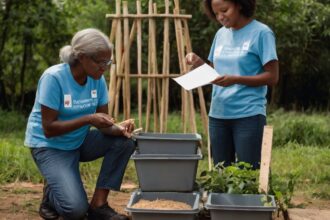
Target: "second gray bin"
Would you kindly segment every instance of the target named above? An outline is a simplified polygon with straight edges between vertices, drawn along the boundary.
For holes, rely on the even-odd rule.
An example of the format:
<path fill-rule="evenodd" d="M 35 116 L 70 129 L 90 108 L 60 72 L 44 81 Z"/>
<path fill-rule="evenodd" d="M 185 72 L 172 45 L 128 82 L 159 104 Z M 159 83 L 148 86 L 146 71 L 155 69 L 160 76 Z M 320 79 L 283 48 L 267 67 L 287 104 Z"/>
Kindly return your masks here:
<path fill-rule="evenodd" d="M 237 194 L 215 193 L 210 193 L 205 207 L 210 210 L 211 216 L 211 220 L 219 220 L 217 219 L 226 220 L 242 220 L 240 219 L 249 220 L 272 220 L 272 212 L 276 210 L 276 207 L 273 195 L 268 197 L 270 200 L 269 204 L 264 205 L 263 198 L 265 198 L 265 195 L 251 194 Z"/>
<path fill-rule="evenodd" d="M 162 192 L 167 191 L 184 192 L 193 191 L 194 183 L 197 171 L 198 161 L 202 159 L 202 155 L 200 149 L 197 154 L 177 155 L 155 154 L 141 154 L 136 151 L 130 158 L 134 160 L 139 183 L 140 187 L 142 191 L 157 192 Z"/>
<path fill-rule="evenodd" d="M 134 192 L 131 196 L 130 200 L 126 208 L 126 211 L 130 212 L 133 220 L 195 220 L 197 215 L 199 212 L 199 200 L 200 196 L 197 192 L 189 193 L 167 192 L 142 192 L 139 190 Z M 145 209 L 133 208 L 132 206 L 142 199 L 152 201 L 159 199 L 170 200 L 179 202 L 183 202 L 191 206 L 193 208 L 190 210 L 169 210 Z"/>
<path fill-rule="evenodd" d="M 138 150 L 142 154 L 196 154 L 199 144 L 200 146 L 201 136 L 198 134 L 194 134 L 172 133 L 140 133 L 134 136 L 136 140 Z"/>

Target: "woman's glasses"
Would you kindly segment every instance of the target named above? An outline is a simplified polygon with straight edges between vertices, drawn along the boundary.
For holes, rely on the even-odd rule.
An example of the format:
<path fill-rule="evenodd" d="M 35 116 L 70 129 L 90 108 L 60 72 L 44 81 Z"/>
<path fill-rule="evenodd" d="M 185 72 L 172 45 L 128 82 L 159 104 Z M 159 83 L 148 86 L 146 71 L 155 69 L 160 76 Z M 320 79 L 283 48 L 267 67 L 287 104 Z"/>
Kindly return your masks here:
<path fill-rule="evenodd" d="M 106 61 L 98 61 L 92 56 L 90 57 L 92 61 L 98 65 L 98 66 L 102 68 L 106 68 L 110 66 L 112 64 L 112 60 Z"/>

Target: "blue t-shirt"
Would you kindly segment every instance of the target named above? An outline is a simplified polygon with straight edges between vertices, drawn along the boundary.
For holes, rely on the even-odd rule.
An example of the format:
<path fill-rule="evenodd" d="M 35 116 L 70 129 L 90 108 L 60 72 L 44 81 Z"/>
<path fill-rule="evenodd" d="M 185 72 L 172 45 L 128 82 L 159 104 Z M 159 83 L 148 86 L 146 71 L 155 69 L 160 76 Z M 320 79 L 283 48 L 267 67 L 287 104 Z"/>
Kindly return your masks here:
<path fill-rule="evenodd" d="M 39 81 L 35 100 L 33 108 L 28 120 L 27 128 L 24 142 L 25 146 L 36 148 L 41 147 L 46 147 L 64 150 L 70 150 L 78 148 L 82 143 L 86 136 L 90 128 L 89 124 L 68 133 L 56 137 L 46 138 L 42 127 L 41 108 L 41 104 L 54 110 L 58 111 L 58 120 L 63 121 L 82 117 L 82 116 L 95 113 L 97 108 L 108 103 L 108 96 L 106 83 L 104 77 L 98 80 L 88 77 L 85 85 L 79 85 L 74 79 L 68 64 L 59 64 L 49 68 L 44 72 Z"/>
<path fill-rule="evenodd" d="M 254 20 L 239 30 L 235 30 L 224 27 L 220 28 L 216 34 L 210 52 L 208 59 L 212 62 L 216 71 L 221 75 L 230 75 L 253 76 L 264 72 L 263 66 L 270 61 L 278 59 L 276 51 L 275 36 L 271 29 L 263 23 Z M 224 87 L 213 85 L 211 106 L 209 116 L 221 119 L 234 119 L 252 116 L 260 114 L 266 115 L 266 101 L 267 86 L 252 87 L 239 84 L 235 84 L 228 87 Z"/>

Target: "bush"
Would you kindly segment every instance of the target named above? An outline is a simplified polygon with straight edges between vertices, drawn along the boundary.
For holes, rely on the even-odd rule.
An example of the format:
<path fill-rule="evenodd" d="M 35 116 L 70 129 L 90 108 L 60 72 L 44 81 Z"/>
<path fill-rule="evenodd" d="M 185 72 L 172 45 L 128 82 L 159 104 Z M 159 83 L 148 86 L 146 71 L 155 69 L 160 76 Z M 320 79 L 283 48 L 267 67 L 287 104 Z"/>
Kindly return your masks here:
<path fill-rule="evenodd" d="M 274 129 L 274 134 L 273 143 L 274 147 L 280 147 L 285 145 L 290 142 L 295 143 L 302 145 L 324 147 L 330 147 L 330 119 L 327 113 L 319 114 L 321 113 L 316 114 L 314 113 L 308 114 L 293 112 L 284 112 L 280 110 L 274 112 L 269 115 L 268 120 L 268 124 L 273 125 Z"/>

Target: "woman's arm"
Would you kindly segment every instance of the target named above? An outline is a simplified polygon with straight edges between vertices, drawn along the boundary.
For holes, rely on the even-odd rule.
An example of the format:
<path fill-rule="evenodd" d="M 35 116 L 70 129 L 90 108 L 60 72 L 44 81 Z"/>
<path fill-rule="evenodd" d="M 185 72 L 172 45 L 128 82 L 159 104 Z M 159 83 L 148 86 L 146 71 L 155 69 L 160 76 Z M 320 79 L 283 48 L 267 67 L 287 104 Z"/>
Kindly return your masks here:
<path fill-rule="evenodd" d="M 278 61 L 276 60 L 272 60 L 264 65 L 264 72 L 260 74 L 253 76 L 242 76 L 228 75 L 220 76 L 212 82 L 214 84 L 225 87 L 230 86 L 234 84 L 241 84 L 253 87 L 262 86 L 264 85 L 273 86 L 277 84 L 279 77 L 279 72 Z"/>
<path fill-rule="evenodd" d="M 98 113 L 86 115 L 82 117 L 75 119 L 63 121 L 58 120 L 58 111 L 52 109 L 46 106 L 42 105 L 41 104 L 42 124 L 44 131 L 44 133 L 47 138 L 58 136 L 70 132 L 79 128 L 86 125 L 92 125 L 98 128 L 108 127 L 113 125 L 114 121 L 111 117 L 104 113 Z"/>
<path fill-rule="evenodd" d="M 118 124 L 114 124 L 110 126 L 101 128 L 98 129 L 105 134 L 110 135 L 120 136 L 123 135 L 129 138 L 133 135 L 131 134 L 134 129 L 134 120 L 129 120 L 131 119 L 127 120 Z M 106 105 L 102 106 L 100 106 L 97 110 L 98 113 L 107 114 L 108 114 L 108 106 Z"/>

